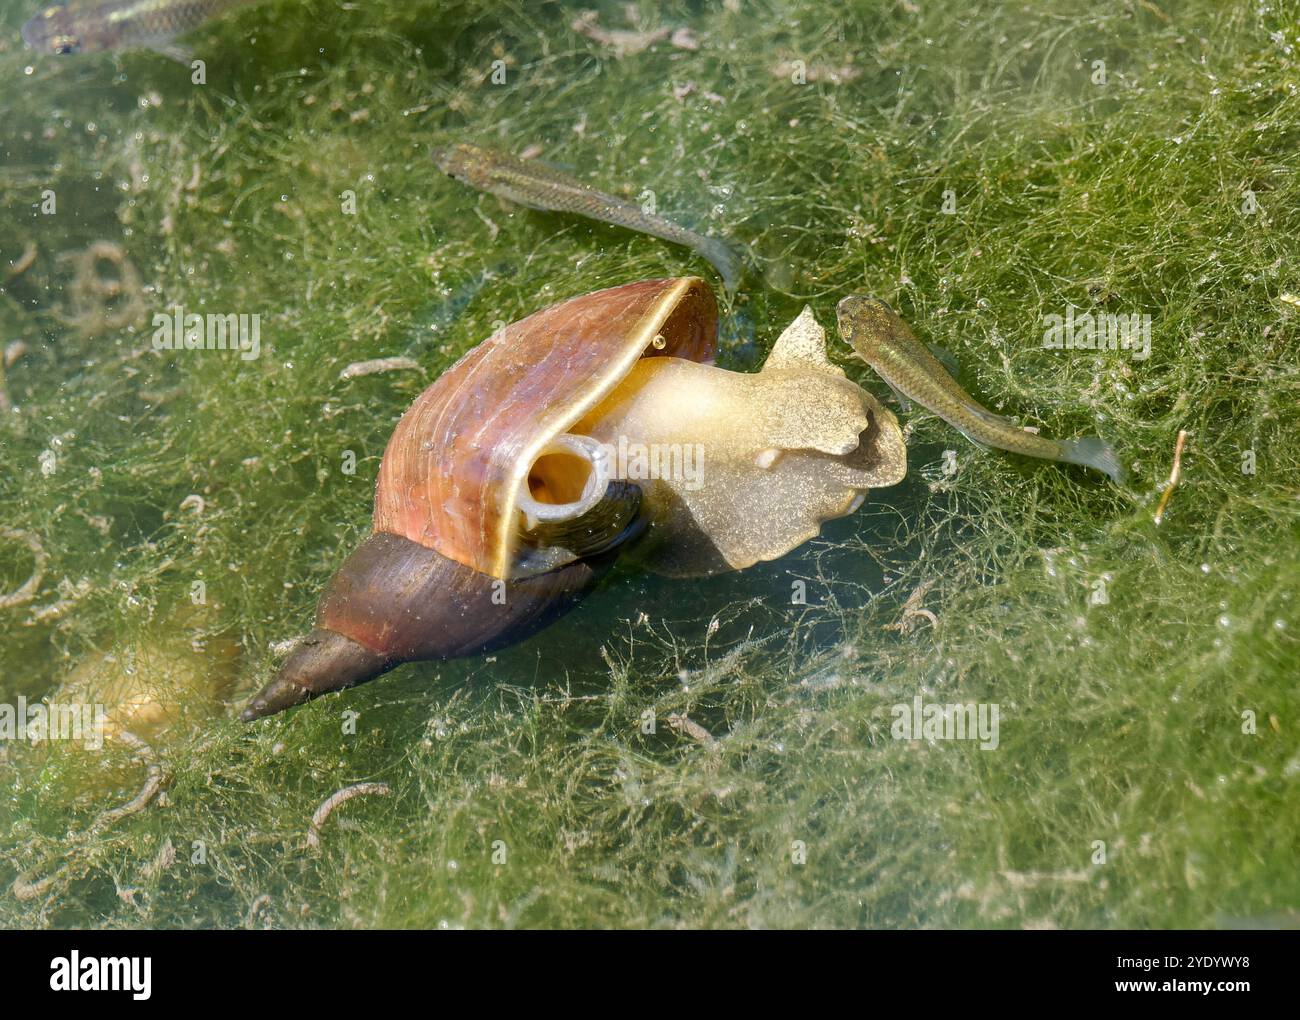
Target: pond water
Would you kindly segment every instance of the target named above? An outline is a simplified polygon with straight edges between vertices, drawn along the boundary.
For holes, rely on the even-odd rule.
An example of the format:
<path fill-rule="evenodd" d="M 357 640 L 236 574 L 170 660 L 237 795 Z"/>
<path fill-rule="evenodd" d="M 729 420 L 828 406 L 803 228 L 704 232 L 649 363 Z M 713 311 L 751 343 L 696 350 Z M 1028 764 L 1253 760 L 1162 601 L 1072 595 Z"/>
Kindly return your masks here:
<path fill-rule="evenodd" d="M 66 55 L 23 46 L 32 3 L 0 0 L 0 701 L 10 712 L 85 707 L 93 739 L 29 740 L 0 722 L 0 923 L 9 926 L 1212 926 L 1296 909 L 1296 513 L 1296 228 L 1296 19 L 1267 4 L 1122 5 L 1091 15 L 1064 4 L 891 4 L 841 10 L 793 0 L 650 4 L 252 2 L 96 50 L 93 21 Z M 457 360 L 501 327 L 557 302 L 633 281 L 698 275 L 717 293 L 721 369 L 757 373 L 782 330 L 807 306 L 827 331 L 830 360 L 904 426 L 909 474 L 784 556 L 708 577 L 660 577 L 627 556 L 573 612 L 529 640 L 481 655 L 405 665 L 370 683 L 250 724 L 238 712 L 284 663 L 343 559 L 367 537 L 383 451 L 402 413 Z M 835 304 L 849 293 L 879 294 L 948 359 L 983 405 L 1058 438 L 1100 434 L 1121 451 L 1129 482 L 979 448 L 921 407 L 904 408 L 835 331 Z M 696 249 L 613 223 L 523 205 L 442 174 L 430 154 L 465 141 L 597 188 L 622 207 L 734 245 L 750 268 L 733 294 Z M 1044 344 L 1045 324 L 1085 309 L 1148 321 L 1147 354 Z M 915 699 L 1000 712 L 996 749 L 944 730 L 898 733 Z M 331 794 L 360 782 L 384 785 L 343 804 L 317 832 L 310 819 Z M 188 315 L 202 317 L 206 344 L 184 344 Z"/>

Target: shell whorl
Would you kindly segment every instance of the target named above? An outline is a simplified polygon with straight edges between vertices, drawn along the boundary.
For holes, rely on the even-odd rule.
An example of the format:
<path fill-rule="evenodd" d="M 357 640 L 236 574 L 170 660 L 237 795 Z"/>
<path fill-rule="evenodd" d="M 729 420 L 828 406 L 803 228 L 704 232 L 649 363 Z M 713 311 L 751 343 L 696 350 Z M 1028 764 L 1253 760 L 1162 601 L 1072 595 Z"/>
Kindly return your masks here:
<path fill-rule="evenodd" d="M 697 277 L 638 282 L 581 296 L 547 308 L 507 326 L 462 357 L 415 401 L 394 430 L 380 468 L 375 499 L 374 532 L 400 535 L 495 578 L 510 579 L 519 540 L 520 495 L 535 461 L 612 390 L 640 358 L 664 356 L 711 363 L 715 351 L 717 313 L 712 291 Z"/>

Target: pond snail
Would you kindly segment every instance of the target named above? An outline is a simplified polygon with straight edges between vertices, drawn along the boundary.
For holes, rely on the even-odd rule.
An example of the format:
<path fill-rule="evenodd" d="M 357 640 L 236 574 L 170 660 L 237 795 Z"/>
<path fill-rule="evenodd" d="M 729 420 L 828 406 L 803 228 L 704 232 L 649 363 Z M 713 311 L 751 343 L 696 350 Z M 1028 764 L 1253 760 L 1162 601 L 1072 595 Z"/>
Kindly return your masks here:
<path fill-rule="evenodd" d="M 697 277 L 637 282 L 573 298 L 506 326 L 467 353 L 417 398 L 396 427 L 380 463 L 371 536 L 346 559 L 319 601 L 314 630 L 294 650 L 277 675 L 242 711 L 246 721 L 266 716 L 322 694 L 368 681 L 404 662 L 473 655 L 519 642 L 573 607 L 626 552 L 648 569 L 672 576 L 705 575 L 777 558 L 816 535 L 824 521 L 854 512 L 868 490 L 896 484 L 905 474 L 905 447 L 895 417 L 827 360 L 824 332 L 807 309 L 780 336 L 759 373 L 737 373 L 714 367 L 718 313 L 711 289 Z M 696 471 L 645 471 L 642 454 L 657 450 L 697 450 Z"/>

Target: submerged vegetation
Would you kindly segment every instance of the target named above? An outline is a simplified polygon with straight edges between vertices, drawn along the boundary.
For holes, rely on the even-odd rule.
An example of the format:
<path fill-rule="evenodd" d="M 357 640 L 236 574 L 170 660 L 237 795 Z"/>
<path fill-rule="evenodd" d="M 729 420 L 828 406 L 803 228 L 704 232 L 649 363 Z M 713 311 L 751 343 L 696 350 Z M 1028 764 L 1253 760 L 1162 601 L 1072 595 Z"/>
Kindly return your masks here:
<path fill-rule="evenodd" d="M 38 59 L 18 37 L 30 5 L 0 2 L 0 343 L 0 702 L 98 695 L 113 705 L 99 752 L 71 742 L 0 741 L 0 924 L 8 926 L 542 926 L 1220 926 L 1294 921 L 1300 906 L 1300 641 L 1300 303 L 1293 250 L 1300 231 L 1300 16 L 1292 3 L 1143 0 L 1105 4 L 855 4 L 835 20 L 813 2 L 560 5 L 513 2 L 350 4 L 264 0 L 188 36 L 207 78 L 150 52 Z M 617 570 L 581 608 L 530 642 L 485 658 L 419 666 L 248 727 L 235 714 L 307 624 L 321 586 L 368 529 L 375 471 L 396 418 L 428 382 L 495 327 L 559 299 L 632 279 L 711 271 L 691 251 L 587 220 L 515 209 L 446 180 L 428 158 L 432 147 L 461 139 L 539 155 L 630 201 L 650 188 L 662 216 L 749 245 L 761 272 L 723 305 L 724 366 L 750 370 L 805 303 L 833 333 L 835 302 L 850 292 L 877 294 L 960 366 L 962 384 L 985 405 L 1059 438 L 1100 434 L 1122 452 L 1127 482 L 975 448 L 920 408 L 907 411 L 910 475 L 788 557 L 741 573 L 685 583 Z M 260 354 L 153 349 L 153 315 L 259 315 Z M 999 705 L 998 743 L 895 738 L 895 706 L 924 702 Z M 1049 324 L 1080 316 L 1151 316 L 1149 353 L 1045 347 Z M 312 815 L 336 790 L 382 782 L 388 795 L 352 798 L 318 826 Z M 840 343 L 835 357 L 885 402 L 887 389 Z M 1182 431 L 1178 483 L 1155 523 Z M 381 357 L 393 371 L 344 371 Z"/>

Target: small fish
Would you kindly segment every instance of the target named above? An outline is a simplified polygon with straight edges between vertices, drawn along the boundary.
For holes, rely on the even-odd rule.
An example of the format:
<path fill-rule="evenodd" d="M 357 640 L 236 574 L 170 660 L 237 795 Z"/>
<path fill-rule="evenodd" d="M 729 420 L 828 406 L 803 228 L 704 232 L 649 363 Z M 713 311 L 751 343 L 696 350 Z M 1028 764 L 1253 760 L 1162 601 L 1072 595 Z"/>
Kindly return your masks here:
<path fill-rule="evenodd" d="M 950 376 L 943 366 L 888 305 L 876 298 L 855 295 L 844 298 L 836 308 L 841 335 L 864 361 L 895 390 L 938 415 L 978 445 L 995 447 L 1022 455 L 1081 465 L 1103 472 L 1117 483 L 1124 480 L 1124 471 L 1113 448 L 1100 438 L 1092 437 L 1058 441 L 1023 430 L 1010 419 L 986 410 Z"/>
<path fill-rule="evenodd" d="M 187 64 L 192 55 L 186 48 L 174 42 L 174 37 L 181 35 L 233 7 L 249 4 L 258 0 L 71 0 L 67 3 L 47 6 L 22 26 L 21 34 L 28 47 L 49 54 L 76 54 L 140 48 L 147 48 Z"/>
<path fill-rule="evenodd" d="M 436 148 L 432 154 L 434 162 L 444 173 L 476 189 L 492 193 L 529 208 L 571 213 L 634 230 L 691 248 L 710 262 L 719 273 L 728 292 L 734 292 L 742 271 L 742 264 L 738 253 L 722 240 L 704 236 L 660 217 L 644 212 L 640 206 L 601 191 L 549 166 L 469 143 L 456 143 Z"/>

